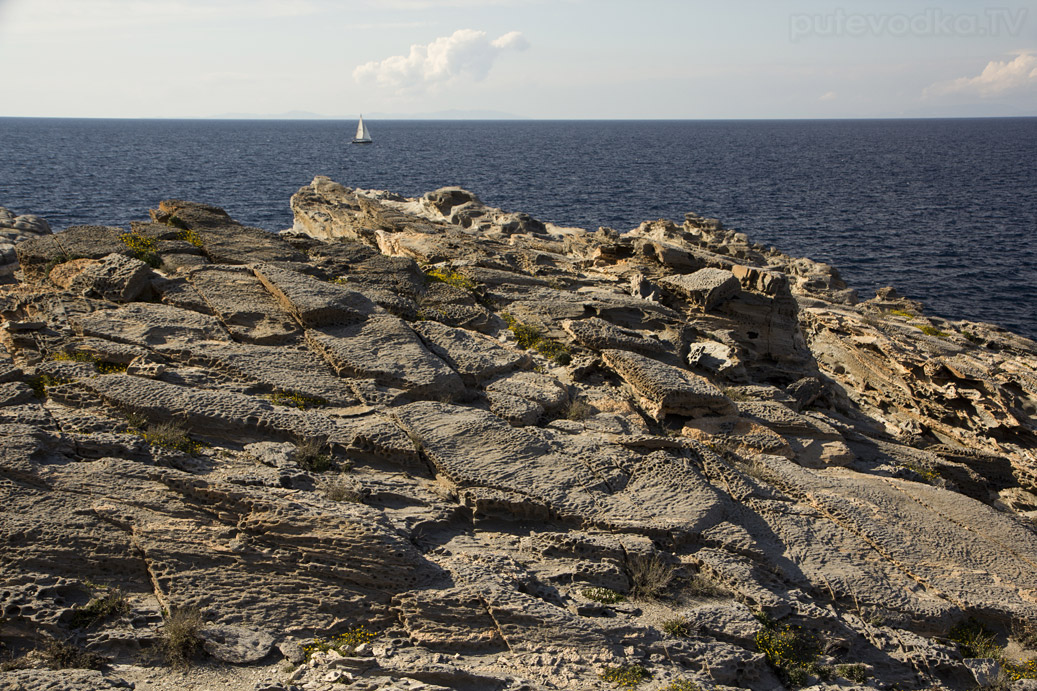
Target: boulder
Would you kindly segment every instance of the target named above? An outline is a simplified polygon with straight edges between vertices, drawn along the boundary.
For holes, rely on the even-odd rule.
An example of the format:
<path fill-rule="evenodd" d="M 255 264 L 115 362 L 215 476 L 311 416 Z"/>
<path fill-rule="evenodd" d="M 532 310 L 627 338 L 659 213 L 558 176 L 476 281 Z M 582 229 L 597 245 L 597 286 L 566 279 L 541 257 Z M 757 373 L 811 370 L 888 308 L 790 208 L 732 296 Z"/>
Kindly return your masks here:
<path fill-rule="evenodd" d="M 629 351 L 607 350 L 601 352 L 605 363 L 630 385 L 647 413 L 658 419 L 671 414 L 693 417 L 708 415 L 729 415 L 737 413 L 737 407 L 714 385 L 704 377 Z"/>
<path fill-rule="evenodd" d="M 123 303 L 138 300 L 150 293 L 150 286 L 155 274 L 146 263 L 138 259 L 120 254 L 110 254 L 99 262 L 88 265 L 69 282 L 68 289 L 77 294 Z"/>
<path fill-rule="evenodd" d="M 712 309 L 738 294 L 741 288 L 740 282 L 731 271 L 713 268 L 703 268 L 693 273 L 687 274 L 668 276 L 659 280 L 658 285 L 684 298 L 708 311 Z"/>

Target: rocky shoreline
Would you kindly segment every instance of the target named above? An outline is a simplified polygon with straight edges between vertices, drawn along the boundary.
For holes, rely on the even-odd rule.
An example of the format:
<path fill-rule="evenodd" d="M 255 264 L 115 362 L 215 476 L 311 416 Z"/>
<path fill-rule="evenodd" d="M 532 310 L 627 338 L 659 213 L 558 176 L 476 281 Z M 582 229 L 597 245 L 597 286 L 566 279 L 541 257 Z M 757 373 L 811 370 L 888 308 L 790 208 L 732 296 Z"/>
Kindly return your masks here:
<path fill-rule="evenodd" d="M 243 226 L 217 207 L 169 199 L 129 229 L 79 225 L 54 235 L 41 219 L 0 211 L 3 245 L 0 351 L 0 689 L 521 689 L 926 688 L 1037 687 L 1037 344 L 992 325 L 934 318 L 890 288 L 862 302 L 831 267 L 756 244 L 712 218 L 648 221 L 630 232 L 555 227 L 522 214 L 487 207 L 468 191 L 446 187 L 413 200 L 384 191 L 354 190 L 319 176 L 290 199 L 296 227 L 277 234 Z"/>

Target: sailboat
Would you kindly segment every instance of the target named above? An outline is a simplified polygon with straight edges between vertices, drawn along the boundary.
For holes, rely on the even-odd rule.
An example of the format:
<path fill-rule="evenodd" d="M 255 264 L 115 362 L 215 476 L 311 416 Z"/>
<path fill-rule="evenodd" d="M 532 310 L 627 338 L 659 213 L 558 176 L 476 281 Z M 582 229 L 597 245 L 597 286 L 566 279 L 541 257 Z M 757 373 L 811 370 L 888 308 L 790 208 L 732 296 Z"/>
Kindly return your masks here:
<path fill-rule="evenodd" d="M 361 114 L 358 124 L 355 136 L 351 142 L 355 144 L 367 144 L 372 143 L 373 140 L 371 139 L 370 134 L 364 122 Z"/>

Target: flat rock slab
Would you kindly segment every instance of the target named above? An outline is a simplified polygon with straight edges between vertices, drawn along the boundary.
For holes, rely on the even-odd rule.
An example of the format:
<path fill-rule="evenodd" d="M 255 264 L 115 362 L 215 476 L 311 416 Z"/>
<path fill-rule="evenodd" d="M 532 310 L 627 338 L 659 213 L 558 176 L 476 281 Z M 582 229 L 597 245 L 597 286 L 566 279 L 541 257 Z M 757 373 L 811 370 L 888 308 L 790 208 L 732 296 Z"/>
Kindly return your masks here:
<path fill-rule="evenodd" d="M 377 306 L 362 294 L 343 286 L 269 264 L 261 264 L 252 267 L 256 276 L 274 297 L 283 309 L 296 318 L 304 327 L 313 328 L 322 326 L 351 324 L 361 321 L 378 310 Z"/>
<path fill-rule="evenodd" d="M 125 231 L 118 228 L 98 226 L 73 226 L 60 233 L 32 238 L 15 245 L 15 252 L 25 278 L 31 282 L 45 279 L 50 269 L 57 264 L 83 258 L 99 259 L 112 253 L 131 254 L 129 247 L 119 239 Z"/>
<path fill-rule="evenodd" d="M 778 460 L 769 466 L 786 482 L 798 487 L 813 507 L 837 521 L 859 545 L 869 545 L 894 568 L 908 575 L 933 598 L 974 611 L 982 611 L 1008 619 L 1030 619 L 1037 615 L 1037 536 L 1015 519 L 957 493 L 915 482 L 877 477 L 836 470 L 821 474 Z M 850 572 L 847 587 L 859 588 L 870 581 Z M 827 564 L 833 551 L 828 549 L 819 560 Z M 810 522 L 811 535 L 816 536 L 818 527 Z"/>
<path fill-rule="evenodd" d="M 524 399 L 539 406 L 546 411 L 557 411 L 569 402 L 569 396 L 565 385 L 556 378 L 550 375 L 536 372 L 516 372 L 501 377 L 494 381 L 486 387 L 486 392 L 494 394 L 504 394 Z"/>
<path fill-rule="evenodd" d="M 738 294 L 741 288 L 738 278 L 731 272 L 726 270 L 713 268 L 704 268 L 690 274 L 677 275 L 664 277 L 658 281 L 659 285 L 696 304 L 708 311 Z"/>
<path fill-rule="evenodd" d="M 208 654 L 217 659 L 232 664 L 247 664 L 260 661 L 270 653 L 274 644 L 274 637 L 268 633 L 233 625 L 203 627 L 198 636 L 203 640 L 203 648 Z"/>
<path fill-rule="evenodd" d="M 633 388 L 646 412 L 658 419 L 670 414 L 697 417 L 711 414 L 720 415 L 735 415 L 739 409 L 719 389 L 705 378 L 687 371 L 632 352 L 619 350 L 606 350 L 601 353 L 606 363 Z"/>
<path fill-rule="evenodd" d="M 189 364 L 217 368 L 239 379 L 265 385 L 282 392 L 290 392 L 324 400 L 331 405 L 346 407 L 357 405 L 359 401 L 347 381 L 337 376 L 327 363 L 307 347 L 287 345 L 268 346 L 243 343 L 203 342 L 161 349 L 164 353 Z"/>
<path fill-rule="evenodd" d="M 537 423 L 545 411 L 543 407 L 536 403 L 521 397 L 494 391 L 487 391 L 487 397 L 491 412 L 507 421 L 514 426 L 520 427 L 533 425 Z"/>
<path fill-rule="evenodd" d="M 359 324 L 342 327 L 329 327 L 307 330 L 306 341 L 314 351 L 323 357 L 339 375 L 364 379 L 373 379 L 381 385 L 401 388 L 420 396 L 455 396 L 464 390 L 464 385 L 459 375 L 442 360 L 429 352 L 415 332 L 402 319 L 387 315 L 372 317 Z"/>
<path fill-rule="evenodd" d="M 89 336 L 142 346 L 184 343 L 195 341 L 230 341 L 230 336 L 219 321 L 213 317 L 167 305 L 155 303 L 131 303 L 115 309 L 95 311 L 91 313 L 70 317 L 71 324 L 80 335 Z"/>
<path fill-rule="evenodd" d="M 539 436 L 524 429 L 516 429 L 500 418 L 485 411 L 435 402 L 420 402 L 394 409 L 392 414 L 402 427 L 420 440 L 424 452 L 440 472 L 461 486 L 497 488 L 518 493 L 523 501 L 533 507 L 547 507 L 550 512 L 578 519 L 594 516 L 599 512 L 596 496 L 600 497 L 606 488 L 588 467 L 573 459 L 553 453 L 550 445 Z"/>
<path fill-rule="evenodd" d="M 305 261 L 306 257 L 274 233 L 257 228 L 235 225 L 227 225 L 216 228 L 195 228 L 196 232 L 203 242 L 203 251 L 214 263 L 229 264 L 249 264 L 267 262 L 296 262 Z"/>
<path fill-rule="evenodd" d="M 597 317 L 592 317 L 587 319 L 577 320 L 564 320 L 561 327 L 580 345 L 598 351 L 608 349 L 632 350 L 649 353 L 661 353 L 673 350 L 673 344 L 654 338 L 647 338 L 634 331 L 620 328 L 605 320 Z"/>
<path fill-rule="evenodd" d="M 276 407 L 258 398 L 233 392 L 208 390 L 181 386 L 160 381 L 121 374 L 110 374 L 79 380 L 79 384 L 99 396 L 107 403 L 122 410 L 138 412 L 151 420 L 182 419 L 190 430 L 212 436 L 229 435 L 234 438 L 243 433 L 291 440 L 313 438 L 323 439 L 332 444 L 349 445 L 354 435 L 335 419 L 315 411 L 303 411 L 288 407 Z"/>
<path fill-rule="evenodd" d="M 495 340 L 481 334 L 469 330 L 451 327 L 434 321 L 423 321 L 412 324 L 412 328 L 421 338 L 430 351 L 439 357 L 454 369 L 468 385 L 476 385 L 496 375 L 516 369 L 529 363 L 530 359 L 528 354 L 505 347 Z"/>
<path fill-rule="evenodd" d="M 286 313 L 251 270 L 244 267 L 220 266 L 213 265 L 196 268 L 189 275 L 189 281 L 199 291 L 213 311 L 237 340 L 255 343 L 278 343 L 299 330 L 293 319 Z"/>
<path fill-rule="evenodd" d="M 103 674 L 99 671 L 78 669 L 53 670 L 49 669 L 29 669 L 21 670 L 15 669 L 4 673 L 0 678 L 0 691 L 109 691 L 134 689 L 134 685 L 118 677 Z"/>

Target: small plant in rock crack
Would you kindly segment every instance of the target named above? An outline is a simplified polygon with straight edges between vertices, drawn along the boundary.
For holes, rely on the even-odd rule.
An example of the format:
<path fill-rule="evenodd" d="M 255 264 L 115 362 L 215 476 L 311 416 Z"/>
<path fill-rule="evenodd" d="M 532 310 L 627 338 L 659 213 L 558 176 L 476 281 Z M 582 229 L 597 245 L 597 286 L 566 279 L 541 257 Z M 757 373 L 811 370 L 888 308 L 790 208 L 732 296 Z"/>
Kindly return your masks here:
<path fill-rule="evenodd" d="M 665 562 L 657 555 L 636 555 L 629 560 L 627 567 L 632 583 L 631 595 L 636 598 L 645 600 L 658 599 L 663 595 L 673 580 L 675 573 L 674 566 Z"/>
<path fill-rule="evenodd" d="M 820 642 L 814 634 L 797 625 L 779 624 L 762 613 L 756 617 L 764 626 L 754 637 L 758 651 L 763 654 L 766 660 L 786 686 L 797 688 L 805 684 L 810 675 L 830 676 L 830 669 L 821 666 L 817 661 L 821 653 Z"/>
<path fill-rule="evenodd" d="M 560 365 L 568 365 L 571 361 L 571 352 L 567 346 L 543 335 L 534 327 L 519 321 L 507 313 L 502 313 L 501 316 L 516 339 L 517 345 L 526 350 L 533 349 Z"/>
<path fill-rule="evenodd" d="M 333 464 L 331 454 L 326 452 L 326 446 L 323 441 L 313 438 L 309 438 L 298 442 L 295 458 L 296 463 L 306 471 L 317 473 L 325 472 L 331 469 Z"/>
<path fill-rule="evenodd" d="M 120 235 L 120 239 L 129 249 L 134 257 L 146 263 L 154 268 L 161 266 L 161 260 L 157 253 L 157 241 L 154 239 L 135 231 Z"/>
<path fill-rule="evenodd" d="M 371 631 L 364 625 L 357 625 L 338 635 L 328 638 L 316 638 L 313 643 L 302 647 L 308 662 L 315 653 L 328 652 L 333 650 L 345 656 L 352 655 L 360 645 L 371 642 L 377 638 L 379 634 Z"/>
<path fill-rule="evenodd" d="M 603 587 L 588 587 L 580 591 L 581 595 L 587 599 L 599 602 L 603 604 L 615 604 L 626 600 L 625 596 L 613 590 Z"/>
<path fill-rule="evenodd" d="M 681 594 L 686 597 L 701 598 L 720 598 L 727 597 L 732 595 L 731 591 L 719 584 L 715 582 L 705 575 L 701 573 L 694 573 L 683 585 Z"/>
<path fill-rule="evenodd" d="M 662 625 L 663 631 L 670 636 L 676 638 L 686 638 L 691 636 L 693 632 L 691 626 L 685 619 L 679 617 L 664 621 Z"/>
<path fill-rule="evenodd" d="M 277 391 L 265 397 L 275 405 L 289 407 L 293 407 L 303 410 L 316 407 L 320 407 L 328 405 L 328 400 L 314 396 L 310 396 L 294 391 Z"/>
<path fill-rule="evenodd" d="M 319 482 L 319 488 L 326 498 L 332 501 L 357 503 L 362 501 L 363 497 L 363 492 L 356 484 L 347 478 L 341 475 L 335 475 Z"/>
<path fill-rule="evenodd" d="M 55 669 L 69 669 L 73 668 L 94 669 L 101 669 L 109 660 L 95 653 L 86 651 L 67 640 L 63 641 L 52 639 L 40 650 L 40 657 L 46 666 Z"/>
<path fill-rule="evenodd" d="M 600 678 L 604 681 L 609 682 L 621 688 L 629 689 L 633 689 L 643 682 L 651 678 L 651 675 L 645 667 L 639 664 L 630 664 L 613 667 L 606 667 L 604 671 L 600 674 Z"/>
<path fill-rule="evenodd" d="M 584 399 L 578 398 L 570 403 L 565 411 L 565 416 L 568 420 L 575 421 L 582 421 L 591 417 L 596 413 L 595 408 L 588 403 Z"/>
<path fill-rule="evenodd" d="M 28 383 L 37 399 L 44 400 L 47 398 L 47 391 L 49 387 L 71 383 L 71 379 L 57 377 L 44 373 L 29 378 Z"/>
<path fill-rule="evenodd" d="M 201 649 L 202 641 L 200 634 L 203 622 L 202 614 L 198 609 L 191 607 L 172 610 L 168 615 L 163 628 L 161 646 L 165 659 L 170 666 L 181 669 L 188 667 Z"/>
<path fill-rule="evenodd" d="M 91 600 L 86 606 L 74 609 L 69 618 L 69 626 L 74 629 L 86 628 L 107 619 L 125 614 L 130 611 L 130 606 L 123 593 L 119 589 L 114 588 L 102 596 Z"/>
<path fill-rule="evenodd" d="M 443 283 L 475 293 L 480 293 L 482 290 L 482 286 L 471 278 L 461 273 L 446 267 L 436 267 L 425 272 L 426 276 L 430 281 Z"/>
<path fill-rule="evenodd" d="M 191 454 L 195 454 L 202 448 L 201 444 L 190 439 L 183 424 L 177 421 L 169 420 L 150 424 L 143 433 L 143 437 L 150 445 Z"/>
<path fill-rule="evenodd" d="M 992 658 L 1001 660 L 1005 658 L 1003 648 L 998 645 L 995 635 L 974 619 L 971 618 L 953 627 L 948 634 L 948 638 L 957 644 L 959 651 L 964 658 Z"/>
<path fill-rule="evenodd" d="M 668 685 L 662 688 L 661 691 L 702 691 L 702 689 L 699 685 L 687 680 L 675 680 Z"/>
<path fill-rule="evenodd" d="M 849 664 L 841 664 L 835 666 L 835 673 L 842 678 L 862 684 L 866 682 L 869 676 L 865 665 L 860 663 L 853 663 Z"/>

